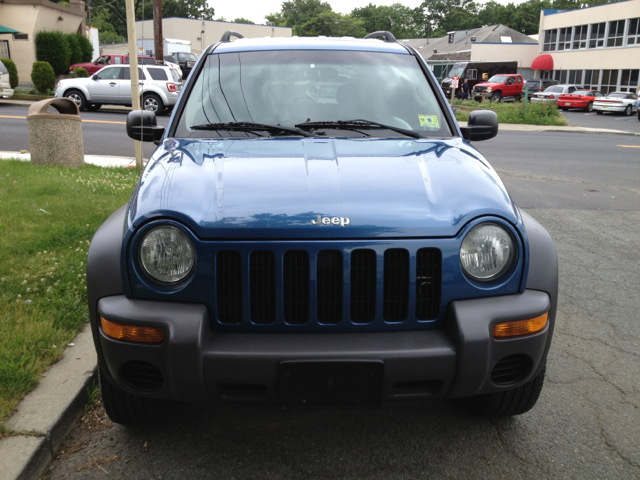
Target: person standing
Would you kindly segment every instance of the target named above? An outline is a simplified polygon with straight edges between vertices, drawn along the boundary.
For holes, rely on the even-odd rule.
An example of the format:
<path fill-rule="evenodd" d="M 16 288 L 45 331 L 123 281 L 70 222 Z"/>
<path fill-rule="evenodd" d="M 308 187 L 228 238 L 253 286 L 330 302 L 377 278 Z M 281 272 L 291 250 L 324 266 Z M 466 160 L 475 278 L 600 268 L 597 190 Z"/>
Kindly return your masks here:
<path fill-rule="evenodd" d="M 468 79 L 465 78 L 463 82 L 461 87 L 462 89 L 461 99 L 464 100 L 468 100 L 469 98 L 469 88 Z"/>

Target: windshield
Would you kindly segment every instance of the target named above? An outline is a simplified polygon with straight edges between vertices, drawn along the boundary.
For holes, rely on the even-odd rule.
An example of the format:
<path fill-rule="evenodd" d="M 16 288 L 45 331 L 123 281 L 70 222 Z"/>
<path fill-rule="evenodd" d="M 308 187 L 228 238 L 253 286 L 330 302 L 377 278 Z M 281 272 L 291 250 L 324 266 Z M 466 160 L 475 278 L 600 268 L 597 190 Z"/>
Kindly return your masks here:
<path fill-rule="evenodd" d="M 559 86 L 551 86 L 544 90 L 545 93 L 562 93 L 564 89 L 563 87 Z"/>
<path fill-rule="evenodd" d="M 494 75 L 487 81 L 490 83 L 503 83 L 507 80 L 508 76 L 504 75 Z"/>
<path fill-rule="evenodd" d="M 2 62 L 0 60 L 0 74 L 4 74 L 8 73 L 8 71 Z"/>
<path fill-rule="evenodd" d="M 468 64 L 454 64 L 448 76 L 451 77 L 455 76 L 462 77 L 464 72 L 467 65 Z"/>
<path fill-rule="evenodd" d="M 184 61 L 197 61 L 197 57 L 193 54 L 189 53 L 178 53 L 178 59 Z"/>
<path fill-rule="evenodd" d="M 613 98 L 619 98 L 624 99 L 629 98 L 629 95 L 625 93 L 610 93 L 608 96 L 608 97 Z"/>
<path fill-rule="evenodd" d="M 574 95 L 591 96 L 595 95 L 593 91 L 589 91 L 581 90 L 582 91 L 577 91 L 573 92 Z"/>
<path fill-rule="evenodd" d="M 307 122 L 323 122 L 362 119 L 417 132 L 423 136 L 452 136 L 435 96 L 415 58 L 411 55 L 349 51 L 310 51 L 288 50 L 214 54 L 209 55 L 188 99 L 176 132 L 176 137 L 256 136 L 245 132 L 193 130 L 192 126 L 212 123 L 249 122 L 290 127 Z M 389 130 L 367 130 L 366 135 L 389 136 Z M 339 130 L 340 136 L 363 136 L 363 132 Z"/>

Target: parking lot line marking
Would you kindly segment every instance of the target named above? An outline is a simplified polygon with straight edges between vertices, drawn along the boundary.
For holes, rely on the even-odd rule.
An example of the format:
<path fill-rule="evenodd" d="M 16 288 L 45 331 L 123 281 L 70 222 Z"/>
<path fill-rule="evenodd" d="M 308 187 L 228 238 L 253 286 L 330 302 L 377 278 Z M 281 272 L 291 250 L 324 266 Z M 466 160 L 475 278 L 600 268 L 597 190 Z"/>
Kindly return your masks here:
<path fill-rule="evenodd" d="M 82 122 L 93 123 L 99 123 L 116 124 L 120 124 L 125 125 L 126 123 L 127 122 L 112 121 L 94 120 L 82 119 Z M 8 116 L 0 115 L 0 118 L 21 119 L 25 119 L 28 117 L 22 116 Z"/>
<path fill-rule="evenodd" d="M 629 148 L 640 148 L 640 145 L 636 146 L 628 145 L 618 145 L 618 147 Z"/>

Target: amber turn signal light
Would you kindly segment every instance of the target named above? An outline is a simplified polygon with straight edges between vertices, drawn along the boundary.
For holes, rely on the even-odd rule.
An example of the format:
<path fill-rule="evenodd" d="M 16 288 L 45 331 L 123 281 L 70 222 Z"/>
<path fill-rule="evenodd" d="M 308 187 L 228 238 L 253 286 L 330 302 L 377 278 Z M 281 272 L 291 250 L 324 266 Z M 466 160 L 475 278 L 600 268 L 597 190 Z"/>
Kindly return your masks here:
<path fill-rule="evenodd" d="M 495 326 L 493 334 L 495 338 L 500 338 L 517 336 L 531 334 L 540 331 L 547 325 L 548 317 L 548 313 L 535 318 L 530 319 L 507 322 L 500 323 Z"/>
<path fill-rule="evenodd" d="M 100 316 L 102 329 L 107 336 L 119 340 L 149 343 L 161 343 L 163 340 L 163 333 L 160 329 L 152 327 L 144 327 L 120 324 L 109 321 Z"/>

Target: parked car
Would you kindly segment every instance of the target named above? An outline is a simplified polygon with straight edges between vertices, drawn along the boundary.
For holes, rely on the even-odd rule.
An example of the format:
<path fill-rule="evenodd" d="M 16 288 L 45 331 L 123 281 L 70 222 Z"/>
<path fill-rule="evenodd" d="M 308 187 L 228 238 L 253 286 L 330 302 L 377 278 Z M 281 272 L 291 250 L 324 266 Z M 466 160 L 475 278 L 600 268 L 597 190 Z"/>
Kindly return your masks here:
<path fill-rule="evenodd" d="M 528 94 L 527 98 L 531 99 L 533 95 L 537 92 L 542 92 L 547 88 L 558 84 L 559 83 L 555 80 L 531 79 L 530 80 L 526 80 L 524 86 L 523 90 L 527 90 Z"/>
<path fill-rule="evenodd" d="M 173 55 L 176 59 L 181 69 L 183 74 L 182 78 L 187 78 L 191 70 L 197 61 L 197 57 L 192 53 L 188 53 L 174 53 Z"/>
<path fill-rule="evenodd" d="M 73 100 L 78 106 L 80 110 L 98 110 L 103 104 L 131 105 L 132 101 L 131 92 L 130 67 L 126 65 L 114 65 L 105 67 L 98 72 L 87 78 L 75 78 L 60 80 L 55 91 L 55 97 L 67 97 Z M 175 72 L 169 67 L 158 65 L 144 65 L 139 68 L 140 92 L 143 108 L 149 111 L 160 114 L 167 108 L 175 105 L 182 86 Z"/>
<path fill-rule="evenodd" d="M 594 101 L 604 96 L 603 94 L 597 91 L 591 90 L 577 90 L 572 93 L 564 94 L 560 95 L 558 102 L 558 107 L 565 111 L 571 108 L 578 108 L 583 109 L 589 112 L 593 110 Z"/>
<path fill-rule="evenodd" d="M 472 111 L 466 127 L 459 127 L 430 69 L 415 49 L 397 42 L 390 32 L 377 32 L 365 38 L 268 38 L 230 40 L 228 31 L 219 42 L 207 48 L 194 68 L 166 129 L 157 125 L 153 112 L 133 111 L 127 117 L 128 135 L 158 144 L 127 205 L 116 211 L 97 231 L 89 248 L 87 269 L 88 299 L 105 411 L 116 423 L 133 424 L 164 418 L 165 401 L 263 402 L 297 409 L 327 407 L 376 407 L 395 400 L 472 397 L 471 405 L 488 416 L 516 415 L 532 409 L 541 391 L 555 317 L 558 281 L 556 252 L 550 236 L 538 222 L 517 207 L 491 164 L 469 143 L 494 137 L 499 129 L 495 111 Z M 370 39 L 381 34 L 385 42 Z"/>
<path fill-rule="evenodd" d="M 0 98 L 4 97 L 7 98 L 12 98 L 14 91 L 11 87 L 10 80 L 10 76 L 8 71 L 5 65 L 0 61 Z"/>
<path fill-rule="evenodd" d="M 552 103 L 557 105 L 559 97 L 563 94 L 573 93 L 578 90 L 583 90 L 583 87 L 581 86 L 570 84 L 564 84 L 562 85 L 557 85 L 551 86 L 547 88 L 542 92 L 538 92 L 533 95 L 531 99 L 531 103 Z"/>
<path fill-rule="evenodd" d="M 165 55 L 164 58 L 165 65 L 166 65 L 172 68 L 178 75 L 181 80 L 183 77 L 182 71 L 177 61 L 173 56 L 169 55 Z"/>
<path fill-rule="evenodd" d="M 489 99 L 498 102 L 507 97 L 512 97 L 516 99 L 520 99 L 522 95 L 522 91 L 524 86 L 524 81 L 522 75 L 516 74 L 499 74 L 492 77 L 486 82 L 476 84 L 473 89 L 473 96 L 476 101 L 482 100 L 483 93 L 485 99 Z"/>
<path fill-rule="evenodd" d="M 106 54 L 101 56 L 93 62 L 78 63 L 70 65 L 69 72 L 71 75 L 76 68 L 81 67 L 85 69 L 89 75 L 91 75 L 97 72 L 107 65 L 114 65 L 129 64 L 129 54 Z M 150 56 L 138 56 L 138 60 L 139 64 L 151 65 L 156 63 L 155 57 Z"/>
<path fill-rule="evenodd" d="M 635 93 L 621 92 L 616 92 L 608 94 L 602 98 L 597 99 L 594 103 L 594 109 L 598 115 L 607 112 L 611 112 L 624 113 L 624 115 L 629 116 L 638 111 L 638 97 Z"/>

